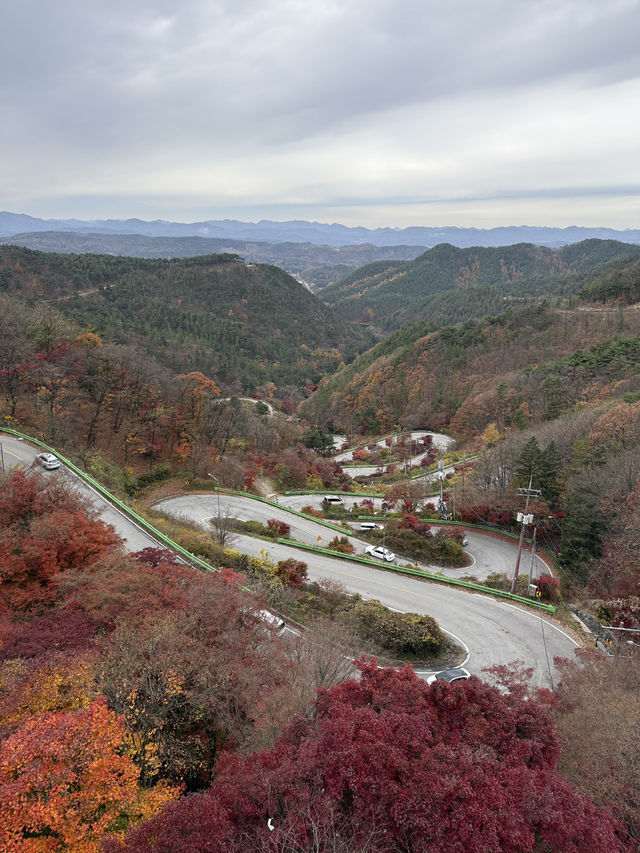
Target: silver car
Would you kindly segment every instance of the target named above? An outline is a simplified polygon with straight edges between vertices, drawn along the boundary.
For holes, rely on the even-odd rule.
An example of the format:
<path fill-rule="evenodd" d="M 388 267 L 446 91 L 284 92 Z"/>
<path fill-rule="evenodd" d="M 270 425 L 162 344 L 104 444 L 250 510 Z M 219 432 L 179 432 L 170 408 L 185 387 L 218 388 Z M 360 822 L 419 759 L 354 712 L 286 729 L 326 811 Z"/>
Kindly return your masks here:
<path fill-rule="evenodd" d="M 52 470 L 56 469 L 60 466 L 60 462 L 58 458 L 52 454 L 47 452 L 43 452 L 36 456 L 36 460 L 38 464 L 47 470 Z"/>

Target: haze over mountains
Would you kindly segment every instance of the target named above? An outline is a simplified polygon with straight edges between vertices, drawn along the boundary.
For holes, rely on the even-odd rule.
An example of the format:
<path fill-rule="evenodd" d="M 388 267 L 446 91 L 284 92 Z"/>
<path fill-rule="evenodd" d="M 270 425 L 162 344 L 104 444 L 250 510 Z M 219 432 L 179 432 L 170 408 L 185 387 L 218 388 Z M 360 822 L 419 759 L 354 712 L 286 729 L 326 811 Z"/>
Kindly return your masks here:
<path fill-rule="evenodd" d="M 488 229 L 449 227 L 366 228 L 304 221 L 275 222 L 263 220 L 254 224 L 235 220 L 214 220 L 191 223 L 168 222 L 163 220 L 145 221 L 138 219 L 116 220 L 46 220 L 5 211 L 0 213 L 0 238 L 44 231 L 71 231 L 85 233 L 135 234 L 149 236 L 177 237 L 194 236 L 213 238 L 275 242 L 306 242 L 333 247 L 370 243 L 376 246 L 417 246 L 429 248 L 442 243 L 450 243 L 458 247 L 510 245 L 525 242 L 554 247 L 593 238 L 618 240 L 629 243 L 640 243 L 640 229 L 615 230 L 610 228 L 594 228 L 574 226 L 563 228 L 528 226 L 511 226 Z"/>

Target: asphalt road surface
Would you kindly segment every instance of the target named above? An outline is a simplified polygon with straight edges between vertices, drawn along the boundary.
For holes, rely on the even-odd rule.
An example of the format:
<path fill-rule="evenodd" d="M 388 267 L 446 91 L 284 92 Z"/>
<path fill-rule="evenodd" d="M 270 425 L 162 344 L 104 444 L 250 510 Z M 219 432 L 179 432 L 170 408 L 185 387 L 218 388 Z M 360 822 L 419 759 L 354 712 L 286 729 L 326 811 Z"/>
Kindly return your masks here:
<path fill-rule="evenodd" d="M 413 431 L 409 436 L 410 440 L 414 441 L 427 435 L 431 435 L 433 446 L 441 451 L 445 451 L 453 444 L 455 444 L 455 439 L 443 434 L 435 433 L 424 430 Z M 353 459 L 353 453 L 355 448 L 349 450 L 340 452 L 332 457 L 333 460 L 338 462 L 349 461 Z M 386 446 L 386 439 L 370 443 L 382 447 Z M 423 455 L 427 452 L 428 448 L 424 448 L 423 452 L 417 458 Z M 342 436 L 334 436 L 334 443 L 336 438 L 346 438 Z M 397 436 L 392 437 L 397 439 Z"/>
<path fill-rule="evenodd" d="M 51 471 L 46 471 L 34 462 L 39 450 L 22 440 L 0 433 L 5 468 L 9 469 L 18 466 L 29 468 L 33 464 L 34 473 L 44 478 L 62 478 L 67 485 L 81 494 L 82 498 L 94 511 L 98 518 L 114 526 L 119 535 L 123 538 L 126 548 L 131 551 L 141 550 L 146 547 L 157 547 L 159 542 L 117 508 L 109 503 L 97 492 L 71 471 L 63 466 Z"/>
<path fill-rule="evenodd" d="M 536 684 L 549 685 L 553 676 L 553 656 L 570 657 L 577 644 L 566 632 L 534 611 L 490 598 L 343 560 L 303 552 L 290 546 L 237 536 L 233 547 L 252 555 L 259 556 L 264 553 L 275 561 L 293 556 L 308 563 L 310 579 L 330 578 L 367 598 L 375 598 L 398 611 L 412 611 L 431 615 L 468 653 L 467 669 L 479 675 L 485 667 L 520 659 L 533 668 Z M 38 468 L 38 475 L 49 478 L 60 477 L 77 489 L 102 519 L 114 525 L 130 551 L 157 545 L 156 541 L 125 515 L 110 505 L 94 490 L 62 466 L 55 471 L 48 472 Z M 203 525 L 217 512 L 217 495 L 187 495 L 195 510 L 183 503 L 184 496 L 162 502 L 157 506 L 167 512 L 186 516 Z M 38 451 L 27 443 L 3 434 L 0 438 L 5 467 L 32 465 Z M 300 538 L 334 535 L 322 526 L 288 515 L 287 522 L 298 525 Z M 250 499 L 237 496 L 247 517 L 261 519 L 257 507 L 268 511 L 268 517 L 276 517 L 275 508 Z M 499 542 L 494 547 L 503 547 L 511 544 Z"/>
<path fill-rule="evenodd" d="M 231 547 L 253 556 L 265 556 L 276 562 L 292 556 L 307 563 L 309 577 L 314 580 L 325 578 L 342 583 L 350 590 L 368 598 L 375 598 L 393 609 L 429 614 L 468 652 L 467 668 L 476 675 L 489 666 L 521 660 L 534 669 L 535 683 L 548 686 L 552 682 L 554 657 L 571 657 L 577 644 L 567 633 L 538 612 L 489 597 L 335 558 L 302 551 L 289 546 L 237 534 Z M 227 507 L 241 518 L 263 521 L 267 518 L 281 518 L 291 524 L 293 537 L 324 546 L 335 534 L 322 526 L 297 517 L 247 497 L 189 494 L 166 499 L 153 507 L 174 516 L 187 518 L 207 528 L 209 518 L 217 514 L 218 496 L 222 512 Z M 500 560 L 514 565 L 516 544 L 470 533 L 469 550 L 477 546 L 476 563 L 481 550 L 483 559 L 491 559 L 494 571 Z M 364 543 L 354 540 L 359 551 L 364 550 Z"/>

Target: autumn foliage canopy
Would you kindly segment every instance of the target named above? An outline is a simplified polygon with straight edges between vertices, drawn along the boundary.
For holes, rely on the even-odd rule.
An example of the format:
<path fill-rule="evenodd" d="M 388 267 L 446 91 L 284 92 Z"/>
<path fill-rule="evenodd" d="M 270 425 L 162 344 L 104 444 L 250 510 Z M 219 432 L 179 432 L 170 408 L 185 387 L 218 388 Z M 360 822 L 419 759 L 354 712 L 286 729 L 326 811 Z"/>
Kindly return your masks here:
<path fill-rule="evenodd" d="M 475 678 L 463 683 L 426 685 L 410 670 L 378 669 L 374 663 L 361 663 L 361 681 L 351 680 L 319 694 L 316 719 L 299 719 L 289 726 L 272 751 L 229 758 L 208 793 L 186 798 L 132 831 L 123 846 L 115 842 L 106 849 L 157 853 L 277 850 L 412 851 L 416 853 L 479 853 L 487 851 L 626 851 L 613 819 L 577 793 L 555 770 L 559 751 L 547 713 L 538 703 L 507 695 Z"/>

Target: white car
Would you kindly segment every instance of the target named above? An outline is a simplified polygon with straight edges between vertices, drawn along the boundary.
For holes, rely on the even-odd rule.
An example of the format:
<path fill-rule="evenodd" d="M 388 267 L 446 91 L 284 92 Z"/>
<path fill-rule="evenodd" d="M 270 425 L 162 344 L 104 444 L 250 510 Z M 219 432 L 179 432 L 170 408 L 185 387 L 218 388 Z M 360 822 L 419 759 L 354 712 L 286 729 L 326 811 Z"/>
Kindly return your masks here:
<path fill-rule="evenodd" d="M 365 553 L 375 559 L 390 563 L 396 560 L 396 555 L 389 550 L 380 546 L 369 546 L 365 549 Z"/>
<path fill-rule="evenodd" d="M 384 529 L 383 525 L 372 522 L 363 522 L 359 524 L 359 529 L 363 531 L 380 530 Z"/>
<path fill-rule="evenodd" d="M 60 462 L 58 458 L 52 454 L 47 452 L 43 452 L 36 456 L 36 460 L 39 465 L 48 470 L 52 470 L 56 469 L 60 466 Z"/>
<path fill-rule="evenodd" d="M 342 506 L 344 503 L 341 497 L 335 496 L 325 496 L 324 500 L 331 505 L 338 505 Z"/>
<path fill-rule="evenodd" d="M 437 680 L 447 681 L 449 683 L 460 680 L 466 680 L 471 677 L 470 673 L 463 667 L 456 667 L 451 669 L 439 672 L 428 677 L 427 684 L 432 684 Z"/>
<path fill-rule="evenodd" d="M 257 612 L 258 618 L 267 624 L 274 627 L 279 635 L 285 629 L 286 625 L 285 621 L 281 617 L 277 616 L 269 611 L 262 609 Z"/>

